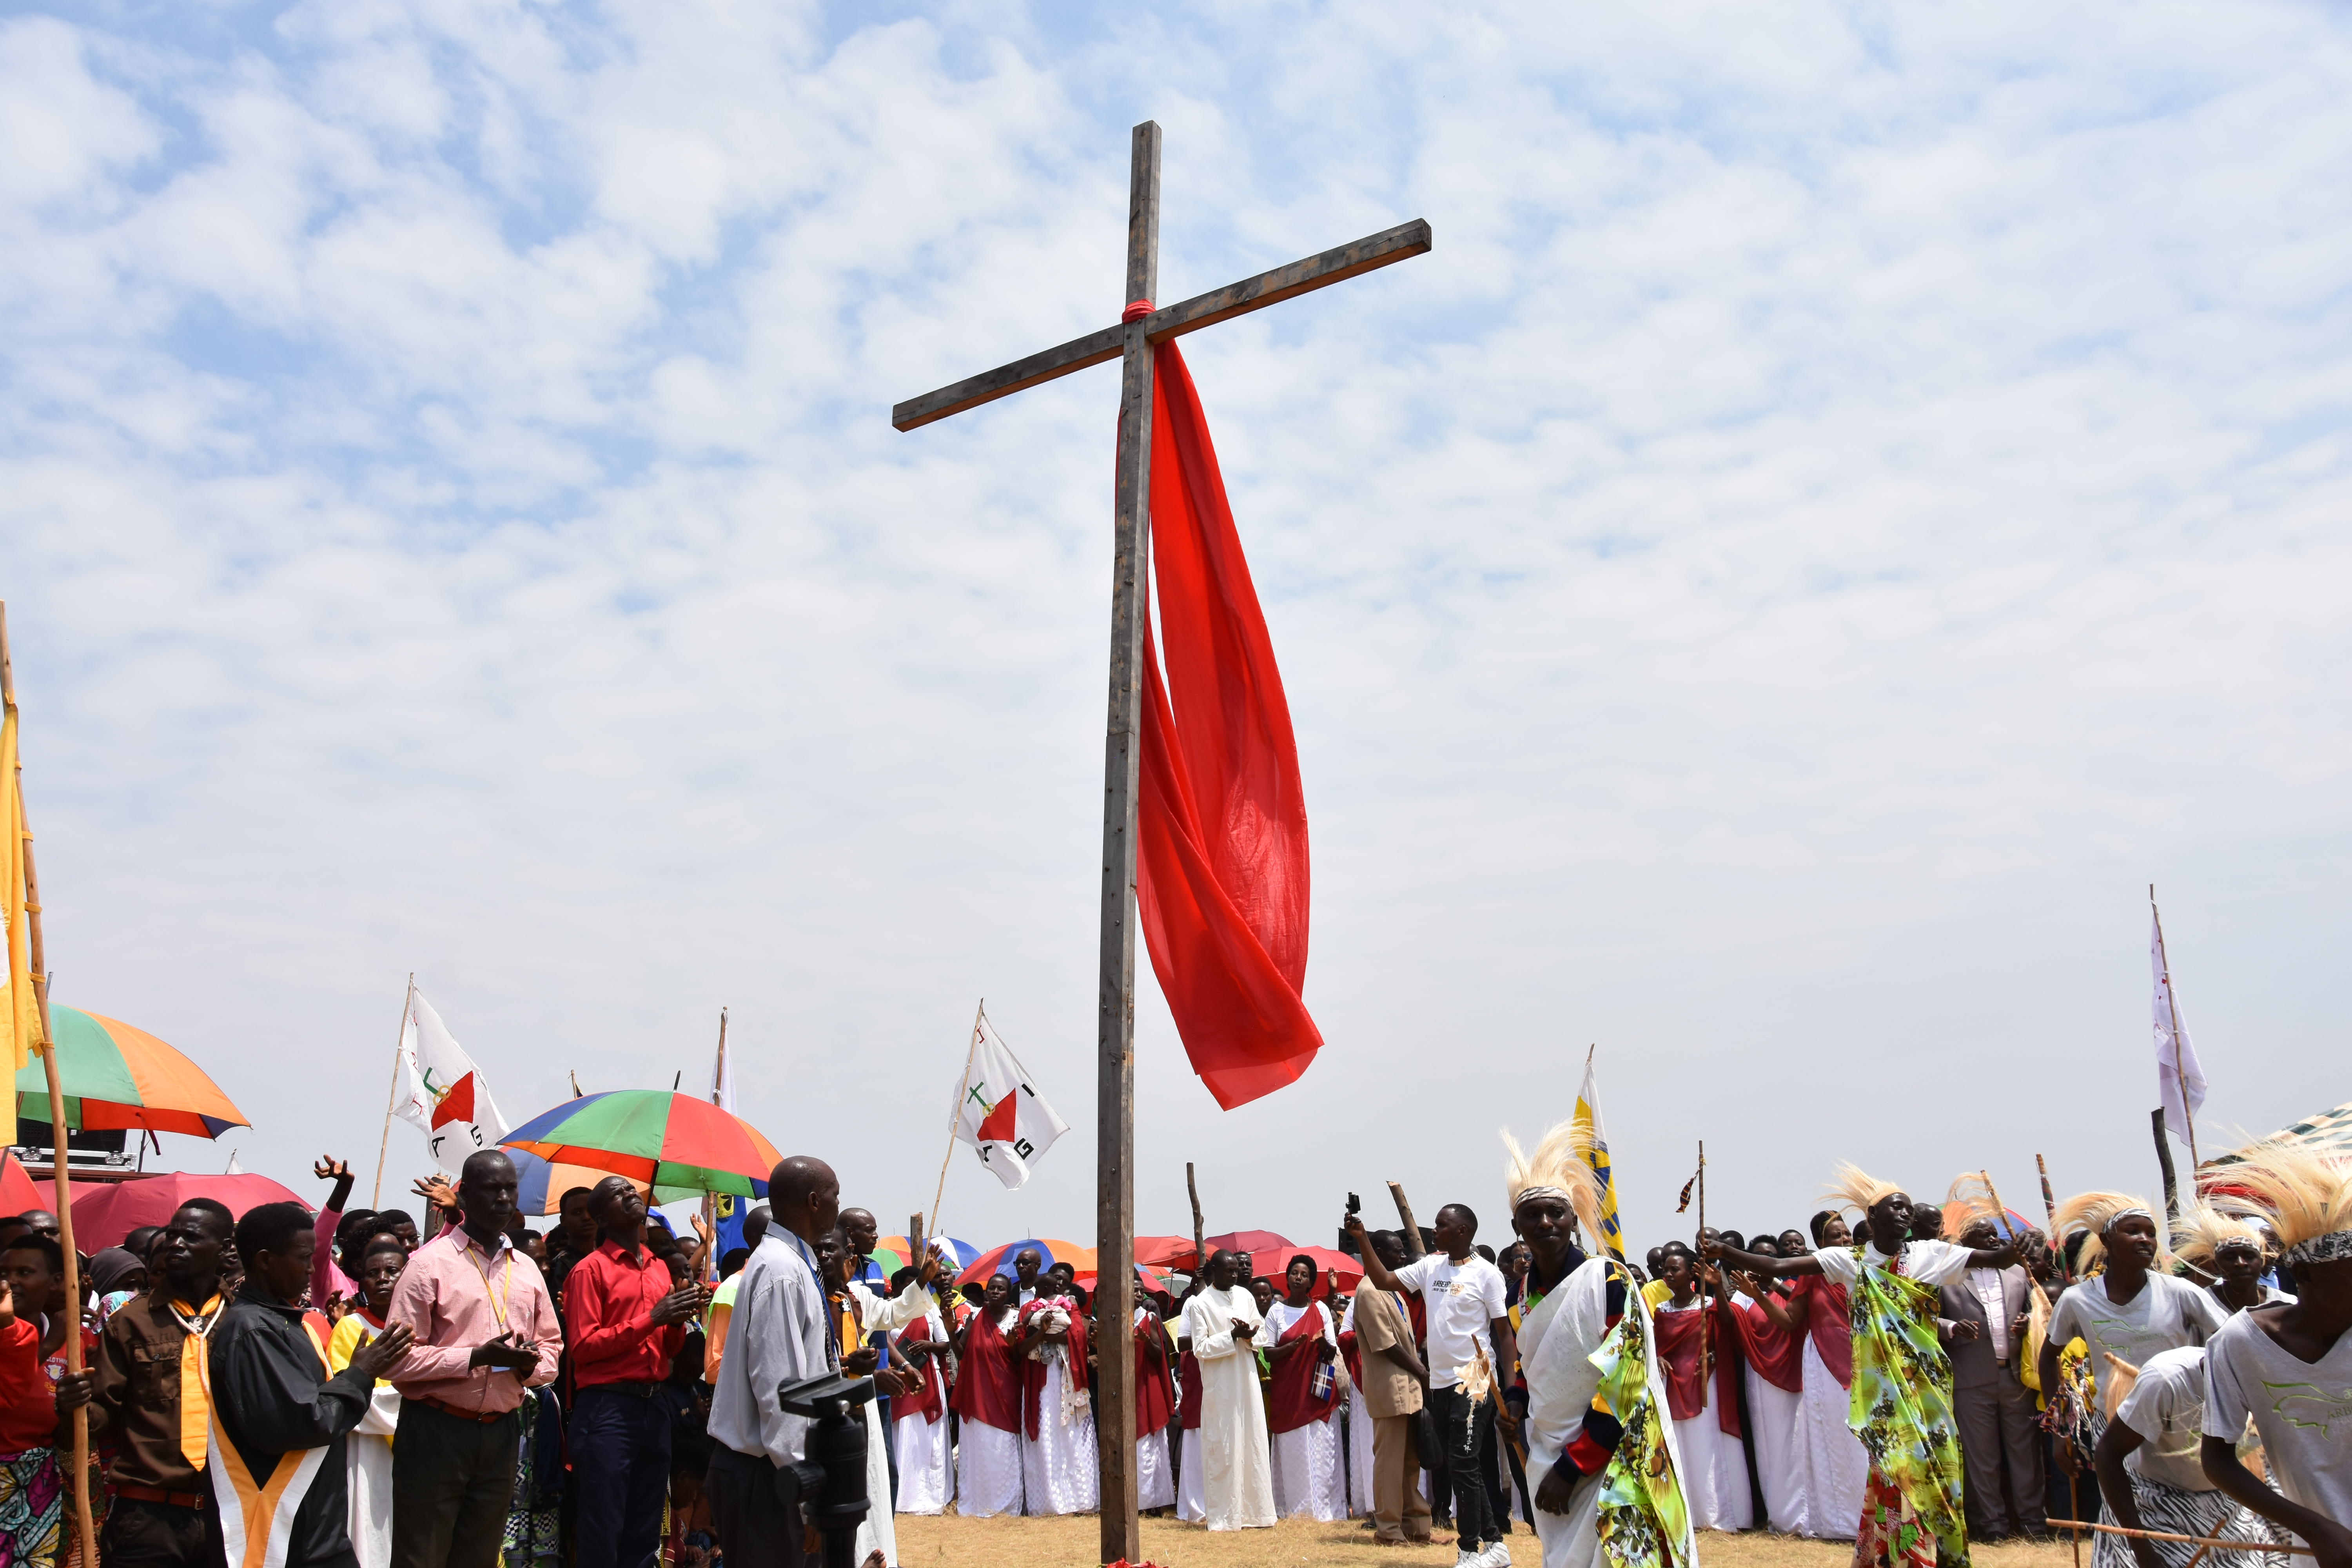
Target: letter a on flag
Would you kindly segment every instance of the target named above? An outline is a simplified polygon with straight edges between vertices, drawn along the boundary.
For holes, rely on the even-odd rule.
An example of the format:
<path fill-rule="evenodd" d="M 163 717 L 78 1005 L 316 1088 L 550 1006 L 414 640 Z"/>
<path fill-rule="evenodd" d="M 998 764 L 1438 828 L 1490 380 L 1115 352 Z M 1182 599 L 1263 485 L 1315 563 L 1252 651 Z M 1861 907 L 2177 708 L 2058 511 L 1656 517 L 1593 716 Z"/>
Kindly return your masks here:
<path fill-rule="evenodd" d="M 470 1153 L 497 1145 L 509 1131 L 475 1066 L 418 989 L 412 989 L 401 1039 L 401 1060 L 405 1098 L 398 1112 L 425 1133 L 436 1161 L 444 1172 L 457 1174 Z"/>
<path fill-rule="evenodd" d="M 1028 1075 L 982 1016 L 976 1028 L 958 1114 L 956 1138 L 974 1147 L 980 1158 L 1006 1188 L 1018 1188 L 1027 1182 L 1030 1166 L 1069 1128 L 1033 1088 Z"/>

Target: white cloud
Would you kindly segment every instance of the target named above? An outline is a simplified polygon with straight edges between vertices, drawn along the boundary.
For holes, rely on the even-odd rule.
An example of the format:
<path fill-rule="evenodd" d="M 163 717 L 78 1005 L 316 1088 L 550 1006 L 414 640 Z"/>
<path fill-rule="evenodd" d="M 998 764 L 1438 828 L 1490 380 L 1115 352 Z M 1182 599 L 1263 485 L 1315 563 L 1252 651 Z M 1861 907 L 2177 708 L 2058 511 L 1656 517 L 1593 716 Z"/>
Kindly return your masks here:
<path fill-rule="evenodd" d="M 255 1118 L 247 1169 L 364 1150 L 403 975 L 413 966 L 518 1114 L 564 1091 L 703 1074 L 717 1007 L 731 1005 L 749 1110 L 781 1142 L 832 1154 L 877 1213 L 924 1202 L 956 1049 L 978 994 L 1081 1133 L 1016 1197 L 958 1167 L 947 1219 L 958 1235 L 1086 1234 L 1112 379 L 1098 370 L 908 437 L 886 428 L 889 403 L 1108 321 L 1118 306 L 1128 123 L 1153 113 L 1168 131 L 1163 300 L 1423 215 L 1432 256 L 1187 340 L 1284 661 L 1317 832 L 1314 1005 L 1332 1047 L 1301 1088 L 1227 1117 L 1192 1081 L 1146 980 L 1139 1223 L 1181 1227 L 1176 1166 L 1200 1161 L 1212 1219 L 1312 1235 L 1384 1177 L 1496 1207 L 1494 1126 L 1565 1112 L 1583 1044 L 1596 1039 L 1635 1238 L 1658 1235 L 1701 1135 L 1734 1224 L 1796 1222 L 1835 1153 L 1931 1186 L 1988 1160 L 2015 1202 L 2038 1148 L 2062 1184 L 2147 1182 L 2143 883 L 2158 879 L 2221 1121 L 2259 1131 L 2338 1099 L 2326 973 L 2343 933 L 2346 407 L 2346 29 L 2325 9 L 2256 5 L 2034 11 L 1199 8 L 1075 24 L 950 8 L 886 26 L 803 7 L 296 6 L 247 32 L 140 37 L 38 17 L 0 30 L 6 268 L 5 569 L 61 1000 L 130 1017 L 196 1052 Z"/>

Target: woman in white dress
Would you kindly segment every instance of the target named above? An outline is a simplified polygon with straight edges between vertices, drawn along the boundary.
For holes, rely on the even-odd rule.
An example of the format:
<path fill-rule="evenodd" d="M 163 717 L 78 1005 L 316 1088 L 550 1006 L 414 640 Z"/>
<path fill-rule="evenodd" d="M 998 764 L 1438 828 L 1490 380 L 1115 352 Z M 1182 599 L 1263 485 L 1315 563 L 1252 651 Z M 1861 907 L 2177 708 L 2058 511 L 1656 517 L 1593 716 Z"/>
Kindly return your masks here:
<path fill-rule="evenodd" d="M 1286 1296 L 1270 1303 L 1265 1314 L 1265 1353 L 1272 1368 L 1268 1411 L 1276 1514 L 1280 1517 L 1306 1516 L 1326 1523 L 1347 1516 L 1340 1436 L 1337 1422 L 1337 1331 L 1327 1305 L 1312 1297 L 1318 1274 L 1312 1258 L 1300 1255 L 1291 1259 L 1285 1275 Z"/>
<path fill-rule="evenodd" d="M 1083 1305 L 1073 1284 L 1069 1294 L 1038 1295 L 1020 1310 L 1017 1332 L 1023 1375 L 1023 1475 L 1026 1513 L 1033 1516 L 1093 1512 L 1099 1505 L 1099 1477 L 1097 1430 L 1086 1378 L 1087 1340 Z"/>
<path fill-rule="evenodd" d="M 1008 1332 L 1015 1320 L 1011 1278 L 1000 1274 L 988 1279 L 982 1303 L 957 1331 L 958 1374 L 950 1403 L 961 1422 L 957 1456 L 957 1507 L 960 1517 L 978 1518 L 1021 1513 L 1024 1499 L 1022 1423 L 1023 1397 L 1021 1363 Z"/>

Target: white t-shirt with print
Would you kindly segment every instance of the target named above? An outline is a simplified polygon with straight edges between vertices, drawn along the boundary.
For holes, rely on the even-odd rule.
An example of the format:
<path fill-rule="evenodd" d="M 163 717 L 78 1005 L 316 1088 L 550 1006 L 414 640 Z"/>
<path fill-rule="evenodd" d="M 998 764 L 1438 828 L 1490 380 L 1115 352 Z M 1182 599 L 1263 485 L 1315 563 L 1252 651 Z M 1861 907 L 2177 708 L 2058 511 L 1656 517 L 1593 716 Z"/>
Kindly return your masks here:
<path fill-rule="evenodd" d="M 2074 1284 L 2060 1298 L 2049 1324 L 2047 1339 L 2063 1349 L 2074 1337 L 2083 1337 L 2089 1350 L 2089 1363 L 2102 1408 L 2114 1373 L 2105 1358 L 2108 1352 L 2134 1367 L 2142 1367 L 2165 1350 L 2206 1344 L 2226 1321 L 2221 1308 L 2203 1288 L 2174 1276 L 2150 1273 L 2131 1300 L 2118 1305 L 2107 1294 L 2108 1275 Z"/>
<path fill-rule="evenodd" d="M 1401 1287 L 1423 1294 L 1427 1325 L 1428 1364 L 1432 1387 L 1453 1386 L 1475 1359 L 1474 1347 L 1485 1343 L 1490 1363 L 1495 1352 L 1488 1338 L 1491 1321 L 1507 1315 L 1505 1280 L 1497 1268 L 1474 1253 L 1458 1264 L 1444 1255 L 1431 1253 L 1395 1272 Z"/>
<path fill-rule="evenodd" d="M 2300 1362 L 2261 1327 L 2260 1319 L 2273 1310 L 2261 1308 L 2236 1313 L 2210 1339 L 2206 1350 L 2208 1428 L 2236 1433 L 2250 1415 L 2262 1439 L 2269 1477 L 2285 1497 L 2333 1521 L 2352 1521 L 2352 1331 L 2344 1332 L 2316 1364 Z"/>

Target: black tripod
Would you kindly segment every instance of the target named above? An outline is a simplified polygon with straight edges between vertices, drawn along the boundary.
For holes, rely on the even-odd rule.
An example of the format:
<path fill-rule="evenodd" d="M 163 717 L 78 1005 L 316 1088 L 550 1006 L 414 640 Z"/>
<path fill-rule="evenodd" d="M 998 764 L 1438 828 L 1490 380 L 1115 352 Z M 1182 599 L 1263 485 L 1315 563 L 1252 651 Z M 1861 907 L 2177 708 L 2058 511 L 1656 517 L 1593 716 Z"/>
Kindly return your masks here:
<path fill-rule="evenodd" d="M 821 1539 L 823 1568 L 856 1568 L 854 1557 L 856 1531 L 870 1509 L 866 1488 L 867 1426 L 860 1407 L 876 1395 L 872 1379 L 830 1372 L 815 1378 L 779 1385 L 777 1397 L 783 1411 L 813 1421 L 804 1450 L 808 1457 L 787 1469 Z"/>

